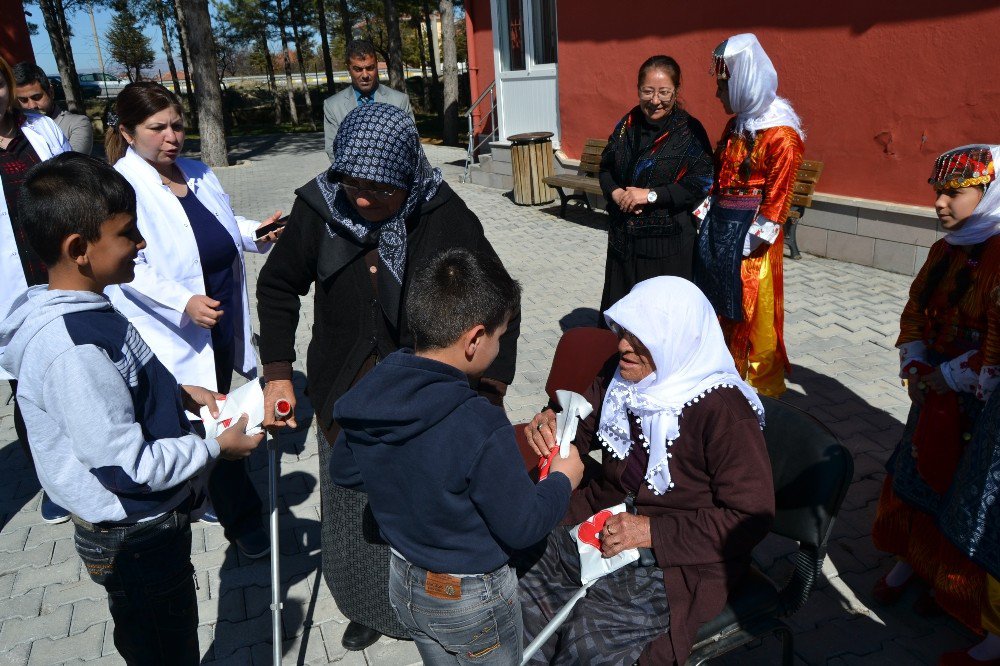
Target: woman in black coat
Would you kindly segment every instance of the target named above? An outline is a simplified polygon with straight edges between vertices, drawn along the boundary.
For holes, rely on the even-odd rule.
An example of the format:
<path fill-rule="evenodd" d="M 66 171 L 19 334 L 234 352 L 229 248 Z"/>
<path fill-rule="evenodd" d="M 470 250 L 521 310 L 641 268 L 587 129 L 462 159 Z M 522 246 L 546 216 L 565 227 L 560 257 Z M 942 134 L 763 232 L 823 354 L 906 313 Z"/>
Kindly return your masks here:
<path fill-rule="evenodd" d="M 610 212 L 608 251 L 601 312 L 629 293 L 635 284 L 651 277 L 670 275 L 691 279 L 697 225 L 691 212 L 705 199 L 714 178 L 711 145 L 702 124 L 677 105 L 677 96 L 681 82 L 680 66 L 669 56 L 656 55 L 644 62 L 638 73 L 638 105 L 622 118 L 616 126 L 602 155 L 599 178 Z"/>
<path fill-rule="evenodd" d="M 478 219 L 426 159 L 412 118 L 391 105 L 375 103 L 358 107 L 347 116 L 338 130 L 334 165 L 299 190 L 281 243 L 274 248 L 259 276 L 257 290 L 261 352 L 265 382 L 265 426 L 296 427 L 294 412 L 288 419 L 273 419 L 274 405 L 280 398 L 296 404 L 291 378 L 301 298 L 313 287 L 314 315 L 306 362 L 308 396 L 315 410 L 320 454 L 323 572 L 341 612 L 351 621 L 342 641 L 345 648 L 357 651 L 375 642 L 380 635 L 407 636 L 387 600 L 389 549 L 380 537 L 363 493 L 334 486 L 327 470 L 338 427 L 332 418 L 334 402 L 380 360 L 398 348 L 414 346 L 405 315 L 406 290 L 413 270 L 440 250 L 458 247 L 495 255 Z M 501 339 L 501 353 L 479 384 L 479 392 L 499 405 L 514 374 L 519 318 Z"/>

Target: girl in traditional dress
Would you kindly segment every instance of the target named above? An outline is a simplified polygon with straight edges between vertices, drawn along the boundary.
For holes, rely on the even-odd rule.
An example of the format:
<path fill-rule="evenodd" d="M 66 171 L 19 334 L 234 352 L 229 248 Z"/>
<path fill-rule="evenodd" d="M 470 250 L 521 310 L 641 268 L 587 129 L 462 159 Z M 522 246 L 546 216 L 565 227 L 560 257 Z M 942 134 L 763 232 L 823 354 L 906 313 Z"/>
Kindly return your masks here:
<path fill-rule="evenodd" d="M 914 610 L 926 613 L 942 608 L 977 632 L 985 630 L 989 637 L 971 650 L 945 654 L 940 664 L 1000 664 L 1000 588 L 992 574 L 1000 573 L 1000 566 L 985 571 L 985 560 L 975 558 L 984 526 L 985 489 L 997 487 L 997 478 L 983 479 L 981 470 L 971 470 L 970 459 L 977 446 L 967 448 L 985 404 L 1000 378 L 1000 307 L 995 296 L 1000 285 L 1000 185 L 995 185 L 995 156 L 1000 154 L 1000 146 L 975 145 L 954 149 L 938 158 L 930 182 L 938 193 L 935 206 L 945 237 L 934 244 L 911 288 L 909 300 L 901 317 L 900 349 L 901 374 L 913 403 L 902 438 L 889 462 L 873 531 L 874 545 L 897 556 L 897 565 L 877 582 L 872 594 L 880 603 L 895 603 L 915 576 L 927 582 L 932 591 L 919 598 Z M 952 527 L 945 516 L 963 512 L 972 518 Z M 978 492 L 966 486 L 965 476 L 979 476 Z"/>

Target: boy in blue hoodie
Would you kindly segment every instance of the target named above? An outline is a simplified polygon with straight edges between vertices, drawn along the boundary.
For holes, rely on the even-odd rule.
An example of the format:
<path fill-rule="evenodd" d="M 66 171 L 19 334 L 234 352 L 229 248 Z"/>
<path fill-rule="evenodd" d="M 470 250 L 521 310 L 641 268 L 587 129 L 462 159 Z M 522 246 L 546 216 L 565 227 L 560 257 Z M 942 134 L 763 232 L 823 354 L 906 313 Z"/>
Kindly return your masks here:
<path fill-rule="evenodd" d="M 38 478 L 46 493 L 73 514 L 76 548 L 91 578 L 107 590 L 116 648 L 128 664 L 199 664 L 197 603 L 191 558 L 189 514 L 194 498 L 189 480 L 219 455 L 236 460 L 248 456 L 264 437 L 244 435 L 247 416 L 215 439 L 205 440 L 193 433 L 184 411 L 207 406 L 217 415 L 216 395 L 202 387 L 180 386 L 128 322 L 102 294 L 107 286 L 133 280 L 135 258 L 145 244 L 136 226 L 136 197 L 131 185 L 106 162 L 76 153 L 65 153 L 31 168 L 18 198 L 20 219 L 31 246 L 48 268 L 49 284 L 33 287 L 19 297 L 0 326 L 0 364 L 18 379 L 17 398 L 22 408 Z"/>
<path fill-rule="evenodd" d="M 536 544 L 557 525 L 567 509 L 570 493 L 580 482 L 584 466 L 575 449 L 568 459 L 555 458 L 548 478 L 535 486 L 526 472 L 512 426 L 503 411 L 470 389 L 469 379 L 479 377 L 495 359 L 510 317 L 519 310 L 520 288 L 497 259 L 453 248 L 437 255 L 413 274 L 406 311 L 416 350 L 399 350 L 382 361 L 336 403 L 333 416 L 343 429 L 332 450 L 331 473 L 336 484 L 365 491 L 381 533 L 392 549 L 389 589 L 390 601 L 415 642 L 425 664 L 518 664 L 521 658 L 523 628 L 515 573 L 508 565 L 511 551 Z"/>

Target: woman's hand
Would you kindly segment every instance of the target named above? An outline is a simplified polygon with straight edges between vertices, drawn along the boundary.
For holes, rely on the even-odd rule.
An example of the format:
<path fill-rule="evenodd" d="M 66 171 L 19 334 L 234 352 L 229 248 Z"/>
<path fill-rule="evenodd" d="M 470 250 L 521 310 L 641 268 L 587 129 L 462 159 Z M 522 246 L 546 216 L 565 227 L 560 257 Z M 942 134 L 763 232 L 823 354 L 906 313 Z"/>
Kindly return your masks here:
<path fill-rule="evenodd" d="M 650 521 L 648 517 L 622 512 L 607 519 L 601 533 L 601 548 L 603 557 L 610 558 L 625 550 L 635 548 L 652 548 Z"/>
<path fill-rule="evenodd" d="M 616 199 L 616 203 L 623 212 L 637 215 L 642 213 L 644 207 L 648 202 L 648 194 L 650 190 L 641 188 L 632 187 L 628 187 L 623 190 L 615 190 L 623 193 Z"/>
<path fill-rule="evenodd" d="M 202 406 L 207 406 L 211 415 L 214 417 L 218 417 L 219 412 L 217 400 L 224 398 L 224 394 L 209 390 L 201 386 L 187 385 L 180 385 L 182 397 L 182 401 L 184 408 L 194 414 L 198 414 Z"/>
<path fill-rule="evenodd" d="M 185 307 L 185 312 L 192 321 L 197 325 L 203 328 L 210 329 L 216 325 L 223 315 L 225 311 L 217 309 L 221 302 L 202 295 L 195 295 L 190 299 Z"/>
<path fill-rule="evenodd" d="M 556 413 L 551 409 L 547 409 L 535 416 L 529 424 L 525 426 L 525 433 L 528 444 L 539 457 L 547 457 L 552 449 L 556 447 Z"/>
<path fill-rule="evenodd" d="M 295 419 L 295 410 L 296 402 L 294 386 L 291 380 L 269 380 L 264 387 L 264 418 L 262 426 L 272 431 L 287 427 L 293 429 L 297 427 L 297 423 Z M 279 419 L 275 414 L 275 406 L 278 400 L 285 400 L 290 404 L 291 410 L 288 415 Z"/>
<path fill-rule="evenodd" d="M 256 243 L 272 243 L 277 241 L 280 237 L 284 230 L 284 226 L 277 228 L 264 236 L 256 239 Z M 282 211 L 278 210 L 271 216 L 258 225 L 257 229 L 260 229 L 270 224 L 277 222 L 281 218 Z"/>

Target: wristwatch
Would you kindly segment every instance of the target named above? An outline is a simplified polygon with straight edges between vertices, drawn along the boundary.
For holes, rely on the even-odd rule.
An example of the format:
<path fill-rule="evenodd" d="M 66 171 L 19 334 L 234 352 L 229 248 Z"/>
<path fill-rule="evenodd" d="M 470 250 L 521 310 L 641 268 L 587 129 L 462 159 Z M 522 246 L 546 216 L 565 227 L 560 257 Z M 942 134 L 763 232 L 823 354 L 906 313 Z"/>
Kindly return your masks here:
<path fill-rule="evenodd" d="M 656 202 L 658 197 L 656 192 L 652 190 L 650 190 L 647 195 L 647 201 L 651 204 Z"/>

